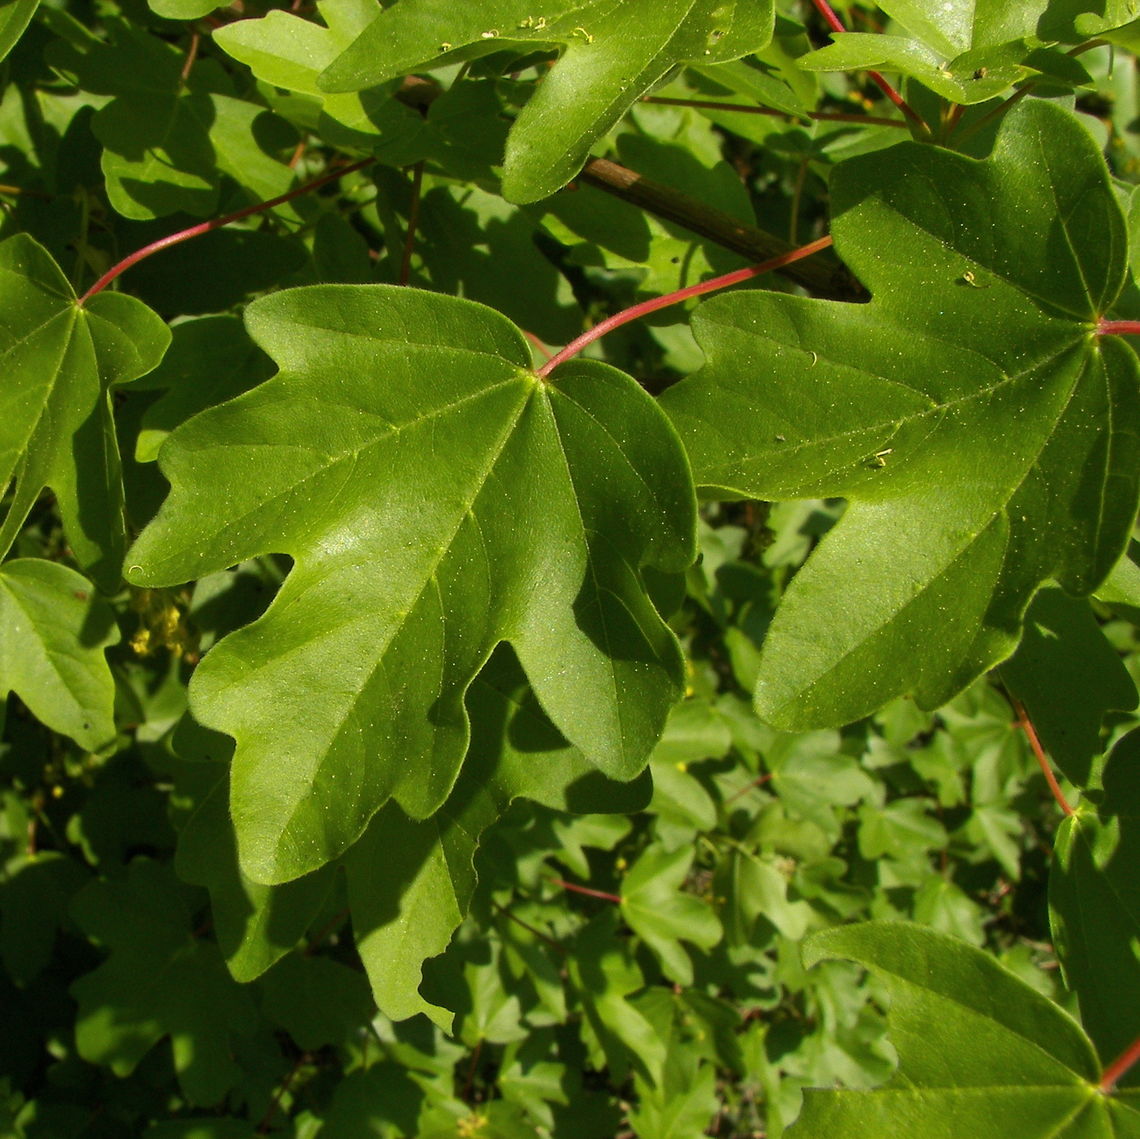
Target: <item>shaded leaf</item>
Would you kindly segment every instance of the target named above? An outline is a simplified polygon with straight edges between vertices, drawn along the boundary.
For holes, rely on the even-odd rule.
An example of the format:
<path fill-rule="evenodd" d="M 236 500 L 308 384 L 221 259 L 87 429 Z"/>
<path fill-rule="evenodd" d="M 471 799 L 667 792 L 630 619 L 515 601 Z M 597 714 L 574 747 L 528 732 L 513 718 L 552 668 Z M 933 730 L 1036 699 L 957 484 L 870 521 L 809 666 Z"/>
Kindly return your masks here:
<path fill-rule="evenodd" d="M 1103 750 L 1101 727 L 1107 711 L 1135 709 L 1138 700 L 1136 687 L 1119 656 L 1105 638 L 1087 601 L 1067 597 L 1060 589 L 1048 588 L 1036 595 L 1025 617 L 1025 632 L 1015 655 L 1003 664 L 1001 671 L 1002 680 L 1023 703 L 1043 746 L 1065 777 L 1081 788 L 1098 783 L 1097 762 Z"/>
<path fill-rule="evenodd" d="M 191 916 L 171 871 L 148 860 L 134 860 L 121 880 L 92 882 L 73 899 L 72 914 L 87 933 L 110 950 L 107 960 L 70 986 L 79 1005 L 76 1022 L 76 1044 L 80 1055 L 90 1063 L 107 1064 L 118 1077 L 129 1075 L 146 1054 L 162 1037 L 170 1035 L 179 1083 L 192 1104 L 215 1104 L 241 1075 L 230 1055 L 230 1035 L 251 1033 L 257 1020 L 248 993 L 231 980 L 214 945 L 191 936 Z"/>
<path fill-rule="evenodd" d="M 1135 873 L 1140 853 L 1140 733 L 1134 731 L 1117 743 L 1104 770 L 1104 793 L 1094 793 L 1063 821 L 1057 836 L 1049 883 L 1050 918 L 1055 947 L 1068 983 L 1077 994 L 1082 1021 L 1106 1064 L 1117 1058 L 1136 1038 L 1136 1027 L 1122 1011 L 1140 1006 L 1140 884 Z M 1134 1067 L 1121 1082 L 1136 1086 L 1140 1073 Z"/>

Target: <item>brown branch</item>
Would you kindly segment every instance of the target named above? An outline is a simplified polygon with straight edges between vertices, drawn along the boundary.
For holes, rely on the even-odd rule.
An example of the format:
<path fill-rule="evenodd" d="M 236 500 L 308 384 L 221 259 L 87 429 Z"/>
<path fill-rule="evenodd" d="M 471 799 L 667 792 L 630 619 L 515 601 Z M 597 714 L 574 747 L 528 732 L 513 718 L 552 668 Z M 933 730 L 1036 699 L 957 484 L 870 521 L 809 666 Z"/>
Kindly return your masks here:
<path fill-rule="evenodd" d="M 664 220 L 678 225 L 740 255 L 750 262 L 762 262 L 792 252 L 796 247 L 782 238 L 741 222 L 731 215 L 661 183 L 646 178 L 632 170 L 608 159 L 590 158 L 578 179 L 620 198 Z M 849 300 L 866 299 L 866 292 L 844 266 L 811 259 L 791 263 L 777 270 L 815 295 L 828 298 Z"/>

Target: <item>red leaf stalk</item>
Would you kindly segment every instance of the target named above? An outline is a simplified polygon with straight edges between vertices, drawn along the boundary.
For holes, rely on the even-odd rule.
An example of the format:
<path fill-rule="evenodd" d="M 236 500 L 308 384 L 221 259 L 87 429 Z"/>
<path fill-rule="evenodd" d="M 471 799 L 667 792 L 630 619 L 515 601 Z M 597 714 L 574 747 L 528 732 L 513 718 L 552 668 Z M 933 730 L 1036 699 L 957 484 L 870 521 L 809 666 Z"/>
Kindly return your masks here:
<path fill-rule="evenodd" d="M 931 138 L 930 128 L 918 113 L 914 111 L 898 91 L 878 71 L 870 70 L 866 73 L 886 96 L 902 113 L 921 138 Z M 836 34 L 848 31 L 826 0 L 814 0 L 814 6 Z"/>
<path fill-rule="evenodd" d="M 248 216 L 263 212 L 317 189 L 345 175 L 370 165 L 375 159 L 366 158 L 335 170 L 276 197 L 221 217 L 214 218 L 152 242 L 123 259 L 101 276 L 77 302 L 80 307 L 129 268 L 157 252 L 224 226 Z"/>
<path fill-rule="evenodd" d="M 1037 735 L 1036 731 L 1023 704 L 1017 697 L 1010 694 L 1011 701 L 1018 718 L 1018 724 L 1025 732 L 1038 763 L 1042 770 L 1053 796 L 1066 816 L 1072 816 L 1075 812 L 1066 799 Z"/>
<path fill-rule="evenodd" d="M 1103 1073 L 1099 1088 L 1102 1093 L 1109 1094 L 1114 1090 L 1116 1084 L 1140 1059 L 1140 1037 L 1138 1037 L 1119 1057 L 1108 1066 Z"/>
<path fill-rule="evenodd" d="M 536 372 L 541 377 L 546 377 L 559 365 L 575 356 L 590 344 L 614 329 L 652 312 L 681 302 L 690 298 L 719 290 L 774 270 L 817 253 L 832 244 L 831 236 L 827 236 L 751 267 L 732 272 L 638 304 L 602 320 L 562 349 Z"/>

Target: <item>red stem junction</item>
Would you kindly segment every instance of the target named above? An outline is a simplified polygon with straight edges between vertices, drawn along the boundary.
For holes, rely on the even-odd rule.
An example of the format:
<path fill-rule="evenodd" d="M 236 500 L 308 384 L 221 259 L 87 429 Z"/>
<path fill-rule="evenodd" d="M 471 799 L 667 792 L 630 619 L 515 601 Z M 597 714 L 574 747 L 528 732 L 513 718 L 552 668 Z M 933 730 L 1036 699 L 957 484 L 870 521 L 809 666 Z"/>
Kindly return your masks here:
<path fill-rule="evenodd" d="M 126 257 L 104 273 L 78 301 L 78 305 L 82 306 L 129 268 L 157 252 L 219 228 L 241 219 L 273 208 L 374 163 L 375 159 L 367 158 L 351 164 L 343 166 L 274 198 L 220 217 L 214 218 L 152 242 Z"/>
<path fill-rule="evenodd" d="M 1096 334 L 1101 335 L 1140 335 L 1140 321 L 1132 320 L 1109 320 L 1102 318 L 1096 326 Z"/>
<path fill-rule="evenodd" d="M 538 376 L 545 378 L 558 366 L 575 356 L 590 344 L 614 329 L 650 313 L 695 297 L 737 284 L 812 255 L 832 245 L 832 237 L 826 236 L 811 243 L 750 267 L 729 273 L 638 304 L 606 318 L 578 337 L 547 361 L 537 372 Z"/>
<path fill-rule="evenodd" d="M 1113 1091 L 1117 1082 L 1134 1066 L 1140 1061 L 1140 1037 L 1138 1037 L 1123 1053 L 1104 1070 L 1099 1088 L 1102 1093 L 1109 1094 Z"/>

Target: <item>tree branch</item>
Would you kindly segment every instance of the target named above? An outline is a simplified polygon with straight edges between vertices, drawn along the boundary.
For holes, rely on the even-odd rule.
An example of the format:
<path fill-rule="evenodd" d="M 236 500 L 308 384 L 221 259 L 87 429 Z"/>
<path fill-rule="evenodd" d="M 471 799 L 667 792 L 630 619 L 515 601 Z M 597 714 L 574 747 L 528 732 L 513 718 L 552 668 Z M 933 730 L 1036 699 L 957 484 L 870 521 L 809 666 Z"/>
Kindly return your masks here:
<path fill-rule="evenodd" d="M 678 225 L 740 255 L 751 263 L 767 261 L 793 252 L 797 247 L 782 238 L 741 222 L 729 214 L 668 186 L 644 177 L 633 170 L 607 159 L 590 158 L 578 179 L 622 199 L 664 220 Z M 776 270 L 817 296 L 843 300 L 866 300 L 866 291 L 844 266 L 813 260 L 790 262 Z"/>

